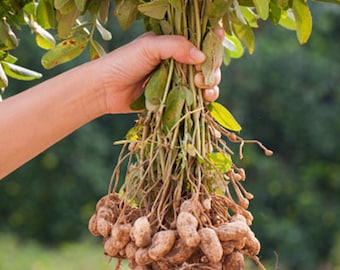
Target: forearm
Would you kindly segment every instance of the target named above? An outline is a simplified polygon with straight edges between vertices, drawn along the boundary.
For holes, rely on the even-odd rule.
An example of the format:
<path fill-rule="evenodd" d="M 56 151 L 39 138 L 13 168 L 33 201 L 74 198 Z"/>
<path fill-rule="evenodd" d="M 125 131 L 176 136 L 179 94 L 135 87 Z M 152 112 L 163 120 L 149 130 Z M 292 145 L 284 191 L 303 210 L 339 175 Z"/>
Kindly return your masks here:
<path fill-rule="evenodd" d="M 40 153 L 78 128 L 105 113 L 105 98 L 101 97 L 103 93 L 96 84 L 95 77 L 92 77 L 91 65 L 84 65 L 54 78 L 36 86 L 17 95 L 9 98 L 0 103 L 0 109 L 2 118 L 0 122 L 0 132 L 1 136 L 0 145 L 0 179 Z"/>

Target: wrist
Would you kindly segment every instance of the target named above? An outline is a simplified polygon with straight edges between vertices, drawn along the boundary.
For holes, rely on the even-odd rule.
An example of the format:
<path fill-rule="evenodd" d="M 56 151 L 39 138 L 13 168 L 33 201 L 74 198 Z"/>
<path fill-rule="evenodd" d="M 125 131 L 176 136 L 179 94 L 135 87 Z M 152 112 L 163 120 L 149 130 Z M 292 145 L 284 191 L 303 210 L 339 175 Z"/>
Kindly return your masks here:
<path fill-rule="evenodd" d="M 93 61 L 82 65 L 82 66 L 77 67 L 75 71 L 76 73 L 75 77 L 79 80 L 79 84 L 78 88 L 82 93 L 82 103 L 83 111 L 86 115 L 89 121 L 108 113 L 106 101 L 106 95 L 103 85 L 102 87 L 101 73 L 97 72 L 101 70 L 99 66 L 97 61 Z"/>

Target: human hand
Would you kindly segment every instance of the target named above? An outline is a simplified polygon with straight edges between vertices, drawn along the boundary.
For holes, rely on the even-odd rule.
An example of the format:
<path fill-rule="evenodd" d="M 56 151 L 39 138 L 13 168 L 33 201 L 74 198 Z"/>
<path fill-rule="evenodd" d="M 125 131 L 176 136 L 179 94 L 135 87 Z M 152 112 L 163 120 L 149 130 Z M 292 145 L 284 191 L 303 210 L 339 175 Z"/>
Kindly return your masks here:
<path fill-rule="evenodd" d="M 140 95 L 143 90 L 143 84 L 152 71 L 158 66 L 161 61 L 172 57 L 177 61 L 186 64 L 192 64 L 198 66 L 204 62 L 205 58 L 204 54 L 185 38 L 181 36 L 171 36 L 169 35 L 157 36 L 151 33 L 146 33 L 139 38 L 98 60 L 99 68 L 101 72 L 99 81 L 102 81 L 102 88 L 105 92 L 106 106 L 107 113 L 114 113 L 131 112 L 129 105 Z M 218 67 L 215 73 L 215 82 L 213 86 L 208 87 L 204 84 L 203 75 L 199 70 L 195 77 L 195 84 L 202 89 L 204 97 L 206 101 L 214 101 L 219 95 L 218 85 L 222 76 Z"/>

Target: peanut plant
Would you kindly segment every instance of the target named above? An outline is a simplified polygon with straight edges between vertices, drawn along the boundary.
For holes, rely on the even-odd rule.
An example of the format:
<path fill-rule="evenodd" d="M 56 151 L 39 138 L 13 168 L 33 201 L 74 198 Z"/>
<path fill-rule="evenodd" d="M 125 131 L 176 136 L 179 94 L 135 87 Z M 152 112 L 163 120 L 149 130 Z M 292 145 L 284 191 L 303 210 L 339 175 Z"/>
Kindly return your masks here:
<path fill-rule="evenodd" d="M 245 170 L 234 163 L 234 153 L 228 144 L 239 144 L 238 156 L 243 159 L 243 146 L 248 143 L 256 143 L 269 157 L 273 152 L 256 140 L 245 140 L 239 134 L 242 128 L 227 108 L 217 102 L 204 102 L 201 90 L 194 85 L 195 66 L 177 63 L 173 58 L 162 62 L 149 77 L 142 95 L 131 105 L 131 109 L 140 111 L 135 126 L 130 129 L 124 139 L 115 143 L 123 146 L 106 195 L 98 201 L 95 212 L 89 222 L 89 230 L 93 235 L 102 237 L 105 254 L 120 261 L 127 258 L 130 269 L 244 269 L 244 255 L 256 261 L 259 268 L 264 269 L 259 259 L 260 243 L 251 229 L 253 217 L 248 208 L 249 202 L 254 196 L 243 188 L 242 182 L 246 180 Z M 112 2 L 108 0 L 42 0 L 38 1 L 3 1 L 0 5 L 1 14 L 0 29 L 0 86 L 3 90 L 8 84 L 7 76 L 25 80 L 37 78 L 40 74 L 16 65 L 16 58 L 9 52 L 20 44 L 13 28 L 26 23 L 35 34 L 37 45 L 47 50 L 41 61 L 43 66 L 48 69 L 71 60 L 79 55 L 88 47 L 92 60 L 106 54 L 99 42 L 94 39 L 94 32 L 99 32 L 103 40 L 110 40 L 113 36 L 104 26 L 110 16 L 116 16 L 122 29 L 128 29 L 135 20 L 143 20 L 145 31 L 152 31 L 159 35 L 182 35 L 205 53 L 206 60 L 201 67 L 207 86 L 213 84 L 213 75 L 222 57 L 225 64 L 243 55 L 245 48 L 252 55 L 255 44 L 254 30 L 260 26 L 259 20 L 267 21 L 295 31 L 300 44 L 306 43 L 312 31 L 312 16 L 306 1 L 299 0 L 123 0 Z M 224 31 L 223 41 L 213 32 L 220 25 Z M 120 174 L 123 162 L 128 162 L 125 175 Z M 50 33 L 48 29 L 56 29 L 58 40 Z M 327 2 L 339 4 L 339 0 L 331 0 Z"/>

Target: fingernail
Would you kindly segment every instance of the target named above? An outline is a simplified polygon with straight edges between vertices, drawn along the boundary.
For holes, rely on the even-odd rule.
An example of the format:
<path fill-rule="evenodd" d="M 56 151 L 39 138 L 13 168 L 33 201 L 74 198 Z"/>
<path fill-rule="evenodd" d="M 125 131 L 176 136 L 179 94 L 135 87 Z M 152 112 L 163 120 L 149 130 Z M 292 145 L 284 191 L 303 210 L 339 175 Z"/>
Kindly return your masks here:
<path fill-rule="evenodd" d="M 190 57 L 197 63 L 201 63 L 205 60 L 205 56 L 203 52 L 199 50 L 195 47 L 192 47 L 189 52 Z"/>

